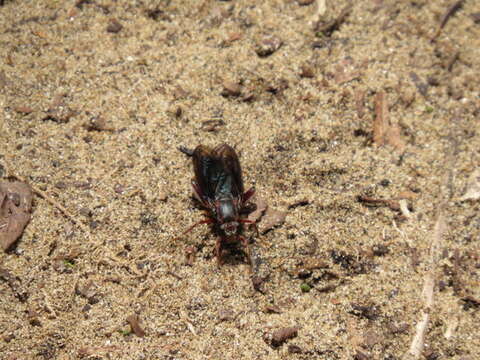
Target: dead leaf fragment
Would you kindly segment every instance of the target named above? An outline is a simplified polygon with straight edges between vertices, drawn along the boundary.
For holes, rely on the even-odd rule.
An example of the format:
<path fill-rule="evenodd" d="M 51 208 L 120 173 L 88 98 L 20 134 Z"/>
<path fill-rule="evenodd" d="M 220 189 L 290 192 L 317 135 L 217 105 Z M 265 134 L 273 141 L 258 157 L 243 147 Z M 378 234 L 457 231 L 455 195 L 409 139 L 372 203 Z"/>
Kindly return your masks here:
<path fill-rule="evenodd" d="M 364 90 L 357 90 L 355 93 L 354 97 L 355 99 L 355 104 L 358 118 L 362 119 L 365 113 L 365 97 L 366 91 Z"/>
<path fill-rule="evenodd" d="M 138 315 L 133 314 L 133 315 L 128 316 L 127 319 L 126 319 L 130 326 L 134 334 L 139 337 L 144 337 L 145 335 L 145 331 L 141 328 Z"/>
<path fill-rule="evenodd" d="M 202 122 L 201 128 L 203 131 L 212 132 L 216 132 L 220 130 L 220 128 L 224 126 L 225 124 L 225 122 L 221 119 L 212 119 L 210 120 L 206 120 Z"/>
<path fill-rule="evenodd" d="M 460 198 L 460 201 L 472 200 L 476 200 L 480 199 L 480 168 L 477 168 L 476 170 L 472 172 L 467 183 L 467 186 L 465 194 Z"/>
<path fill-rule="evenodd" d="M 297 3 L 301 6 L 307 6 L 313 3 L 316 0 L 297 0 Z"/>
<path fill-rule="evenodd" d="M 254 197 L 249 201 L 252 203 L 256 205 L 256 209 L 248 215 L 248 220 L 256 222 L 262 217 L 265 211 L 268 207 L 268 205 L 264 199 L 256 195 L 254 195 Z"/>
<path fill-rule="evenodd" d="M 16 241 L 21 235 L 23 231 L 30 219 L 30 214 L 32 207 L 33 192 L 27 184 L 20 182 L 7 182 L 5 181 L 0 183 L 0 244 L 5 252 L 16 242 Z"/>
<path fill-rule="evenodd" d="M 391 124 L 387 131 L 386 138 L 386 142 L 400 152 L 403 152 L 405 149 L 405 144 L 400 135 L 400 127 L 396 124 Z"/>
<path fill-rule="evenodd" d="M 25 114 L 29 114 L 33 112 L 33 109 L 31 107 L 24 105 L 14 106 L 14 111 L 16 111 L 18 113 Z"/>
<path fill-rule="evenodd" d="M 232 42 L 239 40 L 242 38 L 242 33 L 240 32 L 233 32 L 228 35 L 228 37 L 227 42 L 231 43 Z"/>
<path fill-rule="evenodd" d="M 263 233 L 277 226 L 282 224 L 285 220 L 287 214 L 286 212 L 277 210 L 272 208 L 268 208 L 260 224 L 260 231 Z"/>
<path fill-rule="evenodd" d="M 418 198 L 418 194 L 414 192 L 407 190 L 406 191 L 402 191 L 398 194 L 397 199 L 415 200 Z"/>
<path fill-rule="evenodd" d="M 366 205 L 367 206 L 373 206 L 371 207 L 387 205 L 389 208 L 396 211 L 400 210 L 400 205 L 399 201 L 396 200 L 378 199 L 367 196 L 360 195 L 357 198 L 358 201 Z"/>
<path fill-rule="evenodd" d="M 403 152 L 405 148 L 405 144 L 400 135 L 400 128 L 397 123 L 392 123 L 389 114 L 388 100 L 384 91 L 380 91 L 375 98 L 375 117 L 373 123 L 373 140 L 376 145 L 381 146 L 386 144 L 390 145 L 400 152 Z"/>
<path fill-rule="evenodd" d="M 28 293 L 22 291 L 20 284 L 20 279 L 19 279 L 6 269 L 4 269 L 0 267 L 0 280 L 4 281 L 8 284 L 12 291 L 15 297 L 21 301 L 22 303 L 27 301 L 28 297 L 29 297 Z"/>
<path fill-rule="evenodd" d="M 264 309 L 264 312 L 267 313 L 273 313 L 278 314 L 282 313 L 281 309 L 276 305 L 267 304 Z"/>

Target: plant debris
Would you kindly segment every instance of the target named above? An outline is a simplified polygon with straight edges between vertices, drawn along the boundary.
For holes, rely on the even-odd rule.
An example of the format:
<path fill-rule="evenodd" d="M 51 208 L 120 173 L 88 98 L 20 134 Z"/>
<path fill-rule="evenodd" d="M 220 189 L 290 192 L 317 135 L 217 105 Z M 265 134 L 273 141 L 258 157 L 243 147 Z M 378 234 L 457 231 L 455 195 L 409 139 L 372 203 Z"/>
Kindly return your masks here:
<path fill-rule="evenodd" d="M 354 95 L 355 101 L 355 105 L 357 113 L 358 119 L 362 119 L 365 113 L 365 103 L 364 105 L 366 91 L 364 90 L 357 90 Z"/>
<path fill-rule="evenodd" d="M 12 274 L 7 270 L 2 268 L 0 268 L 0 280 L 2 280 L 6 282 L 11 289 L 15 297 L 22 303 L 27 301 L 28 297 L 28 293 L 25 292 L 20 289 L 20 283 L 19 279 Z"/>
<path fill-rule="evenodd" d="M 334 31 L 337 31 L 340 27 L 346 20 L 352 9 L 352 5 L 350 4 L 344 8 L 336 18 L 329 21 L 325 22 L 320 21 L 315 24 L 314 28 L 314 32 L 318 34 L 322 34 L 324 36 L 330 37 Z"/>
<path fill-rule="evenodd" d="M 316 0 L 297 0 L 297 3 L 301 6 L 307 6 L 313 3 Z"/>
<path fill-rule="evenodd" d="M 390 121 L 388 102 L 385 92 L 381 91 L 376 95 L 375 102 L 375 117 L 373 123 L 373 142 L 379 146 L 386 144 L 390 145 L 400 152 L 405 151 L 405 144 L 400 135 L 400 129 L 398 125 Z"/>
<path fill-rule="evenodd" d="M 139 337 L 143 337 L 145 336 L 145 332 L 140 325 L 140 321 L 138 315 L 135 314 L 128 316 L 127 319 L 126 319 L 130 326 L 132 331 L 135 335 Z"/>
<path fill-rule="evenodd" d="M 277 210 L 272 208 L 268 208 L 265 213 L 260 224 L 260 231 L 261 233 L 265 233 L 270 230 L 279 225 L 283 224 L 286 218 L 287 214 L 286 212 Z"/>
<path fill-rule="evenodd" d="M 460 201 L 472 200 L 476 200 L 480 199 L 480 168 L 477 168 L 476 170 L 472 172 L 468 180 L 466 189 L 465 193 L 460 199 Z"/>
<path fill-rule="evenodd" d="M 271 342 L 272 346 L 277 347 L 281 345 L 286 341 L 293 338 L 297 337 L 298 333 L 298 327 L 284 327 L 286 328 L 281 328 L 273 332 L 271 336 Z"/>
<path fill-rule="evenodd" d="M 444 15 L 442 16 L 438 29 L 432 39 L 432 41 L 436 39 L 440 34 L 442 30 L 445 26 L 450 18 L 451 17 L 463 6 L 464 0 L 458 0 L 448 8 Z"/>
<path fill-rule="evenodd" d="M 400 205 L 399 201 L 396 200 L 378 199 L 366 196 L 358 196 L 357 199 L 360 202 L 368 206 L 387 206 L 391 209 L 396 211 L 400 210 Z"/>
<path fill-rule="evenodd" d="M 21 235 L 26 226 L 30 220 L 32 205 L 33 193 L 30 187 L 25 183 L 17 181 L 13 182 L 4 181 L 0 183 L 0 244 L 4 251 L 7 251 L 17 240 Z"/>
<path fill-rule="evenodd" d="M 273 314 L 278 314 L 282 313 L 281 309 L 276 305 L 271 304 L 267 304 L 264 309 L 265 314 L 266 313 L 271 313 L 269 314 L 275 313 Z"/>
<path fill-rule="evenodd" d="M 255 194 L 251 200 L 249 201 L 252 203 L 256 206 L 255 210 L 251 212 L 248 216 L 248 220 L 255 222 L 257 222 L 263 215 L 268 207 L 268 205 L 264 199 Z"/>
<path fill-rule="evenodd" d="M 223 120 L 219 119 L 212 119 L 210 120 L 206 120 L 202 122 L 201 129 L 204 131 L 211 132 L 215 132 L 219 131 L 221 127 L 225 125 L 225 123 Z"/>
<path fill-rule="evenodd" d="M 32 113 L 34 111 L 31 107 L 27 106 L 26 106 L 18 105 L 20 106 L 16 106 L 13 108 L 17 113 L 26 114 L 24 115 Z"/>

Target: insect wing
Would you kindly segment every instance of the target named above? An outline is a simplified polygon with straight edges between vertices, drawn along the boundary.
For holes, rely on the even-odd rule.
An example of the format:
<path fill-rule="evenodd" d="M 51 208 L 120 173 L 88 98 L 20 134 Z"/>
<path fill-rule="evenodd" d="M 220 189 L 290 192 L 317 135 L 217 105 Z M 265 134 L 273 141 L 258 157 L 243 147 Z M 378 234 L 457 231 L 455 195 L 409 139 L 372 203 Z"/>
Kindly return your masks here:
<path fill-rule="evenodd" d="M 244 191 L 241 168 L 238 156 L 233 148 L 226 144 L 223 144 L 214 149 L 220 166 L 224 173 L 224 186 L 225 188 L 229 187 L 231 194 L 235 197 L 241 196 Z"/>
<path fill-rule="evenodd" d="M 193 152 L 193 161 L 195 178 L 197 185 L 197 192 L 204 202 L 207 202 L 214 199 L 218 181 L 223 171 L 215 153 L 213 150 L 203 145 L 199 145 Z"/>

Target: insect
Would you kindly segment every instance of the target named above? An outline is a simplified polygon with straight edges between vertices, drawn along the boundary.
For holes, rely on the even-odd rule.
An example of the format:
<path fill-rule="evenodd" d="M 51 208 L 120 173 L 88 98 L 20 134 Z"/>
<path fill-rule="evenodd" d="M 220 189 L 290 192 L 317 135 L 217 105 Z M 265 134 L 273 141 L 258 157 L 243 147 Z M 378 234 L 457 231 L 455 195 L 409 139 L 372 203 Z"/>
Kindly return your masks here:
<path fill-rule="evenodd" d="M 240 162 L 234 149 L 225 143 L 212 149 L 203 145 L 198 145 L 193 151 L 183 147 L 179 147 L 180 151 L 193 159 L 193 164 L 195 177 L 192 181 L 193 193 L 194 197 L 207 212 L 207 218 L 196 223 L 184 232 L 184 235 L 200 224 L 213 224 L 216 231 L 219 235 L 215 248 L 218 265 L 222 265 L 222 246 L 227 243 L 240 241 L 243 245 L 249 261 L 250 261 L 250 252 L 247 239 L 240 234 L 241 224 L 252 224 L 255 228 L 258 236 L 258 230 L 255 222 L 240 217 L 245 210 L 247 201 L 254 195 L 255 190 L 252 186 L 248 191 L 244 191 Z"/>

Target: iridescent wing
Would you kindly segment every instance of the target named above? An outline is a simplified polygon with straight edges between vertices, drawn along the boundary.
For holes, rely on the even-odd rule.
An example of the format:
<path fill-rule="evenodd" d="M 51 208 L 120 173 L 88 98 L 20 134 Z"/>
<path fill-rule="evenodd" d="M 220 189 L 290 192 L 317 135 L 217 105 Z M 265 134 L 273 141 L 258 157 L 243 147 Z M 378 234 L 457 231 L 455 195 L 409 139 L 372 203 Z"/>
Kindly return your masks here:
<path fill-rule="evenodd" d="M 199 145 L 193 151 L 185 148 L 178 148 L 184 153 L 193 158 L 193 162 L 195 177 L 193 185 L 196 194 L 200 201 L 207 205 L 210 201 L 222 198 L 241 197 L 244 190 L 240 163 L 237 155 L 234 149 L 225 143 L 213 149 L 203 145 Z"/>
<path fill-rule="evenodd" d="M 217 186 L 219 180 L 222 176 L 223 173 L 222 166 L 218 160 L 215 151 L 204 145 L 198 145 L 192 153 L 196 185 L 194 184 L 195 189 L 203 202 L 207 203 L 210 200 L 214 200 Z"/>
<path fill-rule="evenodd" d="M 217 185 L 217 192 L 223 193 L 224 192 L 229 193 L 235 197 L 243 196 L 242 195 L 244 191 L 241 168 L 238 156 L 233 148 L 226 144 L 223 144 L 216 147 L 214 151 L 217 160 L 224 174 Z"/>

